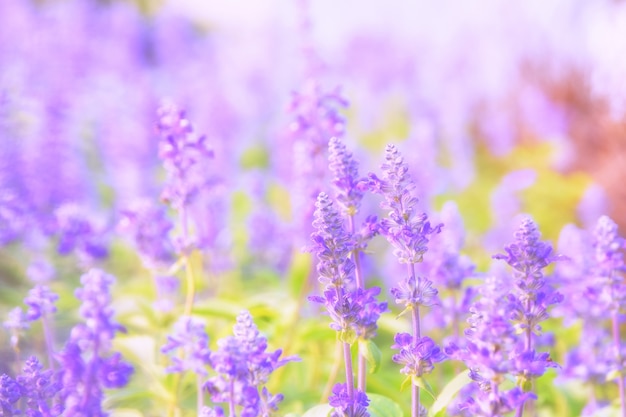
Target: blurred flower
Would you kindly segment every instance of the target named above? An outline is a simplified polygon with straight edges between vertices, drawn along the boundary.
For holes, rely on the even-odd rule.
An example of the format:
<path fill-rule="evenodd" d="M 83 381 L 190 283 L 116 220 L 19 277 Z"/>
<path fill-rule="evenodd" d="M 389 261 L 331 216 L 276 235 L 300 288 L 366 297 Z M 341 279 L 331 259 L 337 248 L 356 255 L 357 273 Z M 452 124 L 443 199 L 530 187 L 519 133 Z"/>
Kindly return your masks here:
<path fill-rule="evenodd" d="M 209 340 L 204 324 L 198 319 L 187 316 L 182 316 L 174 325 L 174 330 L 172 334 L 168 335 L 167 342 L 160 350 L 169 356 L 174 365 L 167 367 L 167 372 L 174 372 L 183 373 L 187 371 L 192 371 L 198 375 L 207 376 L 206 366 L 209 364 L 211 353 L 208 346 Z"/>

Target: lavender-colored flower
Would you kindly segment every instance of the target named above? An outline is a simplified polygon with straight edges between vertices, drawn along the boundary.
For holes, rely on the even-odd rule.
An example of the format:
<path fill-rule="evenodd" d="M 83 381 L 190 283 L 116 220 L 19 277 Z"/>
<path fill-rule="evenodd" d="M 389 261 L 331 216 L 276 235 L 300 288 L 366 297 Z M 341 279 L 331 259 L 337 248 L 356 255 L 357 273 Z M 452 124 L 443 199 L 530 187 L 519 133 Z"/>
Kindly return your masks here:
<path fill-rule="evenodd" d="M 157 109 L 158 121 L 157 126 L 162 138 L 159 144 L 159 156 L 162 160 L 168 175 L 168 183 L 162 194 L 162 199 L 171 203 L 174 208 L 178 211 L 188 206 L 203 186 L 208 185 L 208 178 L 206 174 L 206 162 L 213 157 L 213 152 L 209 147 L 205 135 L 196 135 L 192 124 L 186 117 L 185 112 L 173 103 L 166 101 Z"/>
<path fill-rule="evenodd" d="M 39 259 L 31 263 L 28 267 L 26 273 L 27 277 L 33 282 L 41 284 L 51 281 L 55 276 L 56 272 L 54 268 L 50 263 L 43 259 Z"/>
<path fill-rule="evenodd" d="M 24 302 L 29 308 L 26 314 L 29 321 L 34 321 L 47 314 L 55 313 L 58 310 L 54 304 L 58 299 L 58 295 L 51 291 L 50 288 L 44 285 L 38 285 L 30 290 L 28 295 L 24 300 Z"/>
<path fill-rule="evenodd" d="M 358 176 L 358 164 L 354 159 L 351 152 L 348 151 L 342 141 L 336 137 L 332 137 L 329 142 L 329 167 L 333 175 L 332 183 L 335 189 L 335 196 L 337 201 L 347 216 L 352 216 L 358 212 L 363 196 L 363 190 L 357 186 L 362 181 Z"/>
<path fill-rule="evenodd" d="M 118 227 L 121 232 L 129 237 L 147 267 L 153 268 L 170 264 L 174 259 L 174 249 L 172 243 L 168 238 L 168 234 L 173 227 L 172 222 L 168 219 L 164 208 L 157 206 L 146 200 L 142 200 L 132 205 L 129 209 L 122 211 L 122 216 Z"/>
<path fill-rule="evenodd" d="M 58 252 L 63 255 L 67 255 L 74 252 L 79 256 L 81 262 L 89 264 L 94 260 L 104 258 L 109 254 L 101 239 L 102 231 L 90 214 L 80 207 L 72 204 L 66 204 L 55 211 L 57 231 L 59 236 Z"/>
<path fill-rule="evenodd" d="M 14 404 L 21 398 L 21 389 L 20 385 L 6 374 L 2 374 L 0 377 L 0 410 L 3 416 L 5 414 L 11 416 L 19 411 L 14 408 Z"/>
<path fill-rule="evenodd" d="M 206 376 L 207 372 L 206 368 L 209 363 L 211 353 L 208 346 L 209 340 L 204 323 L 199 320 L 192 317 L 183 316 L 175 323 L 173 333 L 168 336 L 168 341 L 160 350 L 169 356 L 173 363 L 173 365 L 167 368 L 167 372 L 177 372 L 182 373 L 187 371 L 191 371 L 199 375 Z"/>
<path fill-rule="evenodd" d="M 224 417 L 224 412 L 222 408 L 220 407 L 211 408 L 211 407 L 204 406 L 200 411 L 198 415 L 198 417 Z"/>
<path fill-rule="evenodd" d="M 506 254 L 498 254 L 493 256 L 493 258 L 503 260 L 509 264 L 516 272 L 516 277 L 521 280 L 516 283 L 522 291 L 533 293 L 539 290 L 543 285 L 543 269 L 554 261 L 565 259 L 562 256 L 553 254 L 553 249 L 550 244 L 539 240 L 541 235 L 535 222 L 529 218 L 524 218 L 515 234 L 515 242 L 505 247 Z"/>
<path fill-rule="evenodd" d="M 602 216 L 598 221 L 593 233 L 593 245 L 595 257 L 594 274 L 597 288 L 602 284 L 601 297 L 611 312 L 618 312 L 626 307 L 626 284 L 624 283 L 623 274 L 626 270 L 626 265 L 623 258 L 623 251 L 626 247 L 626 239 L 619 236 L 617 224 L 606 216 Z"/>
<path fill-rule="evenodd" d="M 26 398 L 26 415 L 34 417 L 49 417 L 63 415 L 58 403 L 53 405 L 53 401 L 61 389 L 61 383 L 51 369 L 44 371 L 42 366 L 36 357 L 32 356 L 25 363 L 22 373 L 17 379 L 20 385 L 23 397 Z"/>
<path fill-rule="evenodd" d="M 394 254 L 401 263 L 415 264 L 421 262 L 424 254 L 427 250 L 429 235 L 440 232 L 442 225 L 432 227 L 425 213 L 419 214 L 415 211 L 418 201 L 413 192 L 415 186 L 408 173 L 408 167 L 397 149 L 394 145 L 387 145 L 385 152 L 385 163 L 380 166 L 383 172 L 382 179 L 373 174 L 369 174 L 368 180 L 364 183 L 372 192 L 381 194 L 386 198 L 381 204 L 382 209 L 389 210 L 387 218 L 383 219 L 380 224 L 380 231 L 395 248 Z"/>
<path fill-rule="evenodd" d="M 345 383 L 338 383 L 333 387 L 332 394 L 329 398 L 329 404 L 334 408 L 330 415 L 332 417 L 365 417 L 369 416 L 369 412 L 367 411 L 367 407 L 369 404 L 369 400 L 367 396 L 363 391 L 355 391 L 353 398 L 350 397 L 347 387 Z"/>
<path fill-rule="evenodd" d="M 437 298 L 438 291 L 432 287 L 432 282 L 423 277 L 409 276 L 398 284 L 398 287 L 391 288 L 391 292 L 395 299 L 396 304 L 402 304 L 407 308 L 416 308 L 420 306 L 431 306 L 438 303 Z"/>
<path fill-rule="evenodd" d="M 82 287 L 76 290 L 76 297 L 82 302 L 79 312 L 85 321 L 73 327 L 69 339 L 64 348 L 57 356 L 61 364 L 62 398 L 66 415 L 86 415 L 102 417 L 107 415 L 102 406 L 104 388 L 119 388 L 126 385 L 134 369 L 121 359 L 121 354 L 110 352 L 112 339 L 116 333 L 125 329 L 113 320 L 113 311 L 110 305 L 111 299 L 110 288 L 114 281 L 113 277 L 97 269 L 91 269 L 81 277 Z"/>
<path fill-rule="evenodd" d="M 434 368 L 434 364 L 444 360 L 446 356 L 430 337 L 422 337 L 415 343 L 412 336 L 407 333 L 399 333 L 395 335 L 394 343 L 390 348 L 399 350 L 398 354 L 393 355 L 392 360 L 395 362 L 404 366 L 401 370 L 401 373 L 411 376 L 421 377 L 432 372 Z"/>
<path fill-rule="evenodd" d="M 217 342 L 219 350 L 211 353 L 209 361 L 212 368 L 216 371 L 217 375 L 208 379 L 204 385 L 214 403 L 227 402 L 233 407 L 237 405 L 242 407 L 242 416 L 258 416 L 261 411 L 267 412 L 271 409 L 276 407 L 282 396 L 272 397 L 266 390 L 259 396 L 259 388 L 266 384 L 271 373 L 279 367 L 298 359 L 294 357 L 280 358 L 282 351 L 266 352 L 267 346 L 267 339 L 261 335 L 253 321 L 249 312 L 244 311 L 238 315 L 236 323 L 233 329 L 234 335 L 221 339 Z"/>
<path fill-rule="evenodd" d="M 534 394 L 524 391 L 518 387 L 504 392 L 500 391 L 476 391 L 474 398 L 471 397 L 459 407 L 463 411 L 463 415 L 470 417 L 476 416 L 481 417 L 501 417 L 517 409 L 524 404 L 527 400 L 537 398 Z"/>
<path fill-rule="evenodd" d="M 349 258 L 353 245 L 350 237 L 343 226 L 343 222 L 339 213 L 334 207 L 327 194 L 322 192 L 318 196 L 316 204 L 315 219 L 313 224 L 317 231 L 311 235 L 314 243 L 312 250 L 316 253 L 319 262 L 317 266 L 319 281 L 327 287 L 338 288 L 346 286 L 353 281 L 352 273 L 355 265 Z"/>
<path fill-rule="evenodd" d="M 3 322 L 3 326 L 11 333 L 11 345 L 13 349 L 17 349 L 19 341 L 19 337 L 20 331 L 29 328 L 29 321 L 26 315 L 20 307 L 14 307 L 8 314 L 7 320 Z"/>

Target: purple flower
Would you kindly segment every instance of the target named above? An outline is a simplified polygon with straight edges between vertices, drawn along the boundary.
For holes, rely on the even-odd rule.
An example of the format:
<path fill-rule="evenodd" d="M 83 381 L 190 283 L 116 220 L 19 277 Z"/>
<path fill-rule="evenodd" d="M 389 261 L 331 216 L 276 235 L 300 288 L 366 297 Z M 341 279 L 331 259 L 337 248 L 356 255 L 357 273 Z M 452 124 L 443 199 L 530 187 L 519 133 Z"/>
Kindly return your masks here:
<path fill-rule="evenodd" d="M 122 211 L 122 217 L 118 226 L 119 231 L 129 237 L 146 266 L 150 268 L 154 268 L 160 266 L 168 266 L 174 259 L 174 249 L 172 243 L 168 238 L 168 235 L 173 226 L 172 222 L 168 219 L 164 208 L 157 206 L 146 200 L 142 200 L 132 205 L 130 209 Z"/>
<path fill-rule="evenodd" d="M 206 169 L 207 160 L 213 158 L 213 151 L 209 149 L 206 137 L 195 133 L 193 126 L 183 111 L 171 102 L 166 101 L 157 109 L 158 121 L 157 126 L 162 138 L 159 144 L 159 155 L 168 174 L 168 182 L 161 196 L 163 200 L 171 203 L 174 208 L 178 211 L 187 206 L 202 188 L 209 185 Z"/>
<path fill-rule="evenodd" d="M 267 339 L 261 335 L 253 321 L 249 312 L 244 311 L 238 315 L 233 331 L 234 335 L 218 340 L 218 350 L 211 353 L 209 360 L 211 366 L 218 374 L 208 379 L 204 386 L 215 403 L 226 402 L 243 407 L 241 415 L 256 416 L 275 408 L 283 396 L 272 396 L 265 390 L 259 396 L 259 387 L 264 386 L 267 382 L 271 373 L 279 367 L 298 359 L 294 357 L 280 358 L 282 351 L 267 352 Z"/>
<path fill-rule="evenodd" d="M 160 350 L 169 356 L 173 363 L 173 365 L 167 368 L 167 372 L 177 372 L 182 373 L 187 371 L 191 371 L 199 375 L 207 376 L 206 366 L 209 364 L 211 352 L 208 346 L 209 339 L 205 329 L 204 323 L 197 319 L 187 316 L 182 316 L 174 325 L 174 332 L 167 337 L 167 342 Z"/>
<path fill-rule="evenodd" d="M 505 392 L 499 391 L 477 391 L 474 396 L 469 398 L 464 404 L 460 405 L 460 408 L 466 416 L 471 417 L 475 416 L 480 417 L 501 417 L 517 409 L 528 400 L 537 398 L 534 394 L 524 391 L 518 387 Z"/>
<path fill-rule="evenodd" d="M 204 406 L 200 411 L 198 415 L 198 417 L 224 417 L 224 412 L 222 408 L 220 407 L 211 408 L 211 407 Z"/>
<path fill-rule="evenodd" d="M 443 361 L 446 356 L 430 337 L 422 337 L 416 342 L 413 341 L 413 337 L 407 333 L 397 333 L 394 338 L 394 343 L 390 348 L 397 349 L 401 352 L 392 356 L 393 361 L 404 366 L 401 370 L 402 374 L 419 377 L 431 373 L 434 368 L 434 364 Z"/>
<path fill-rule="evenodd" d="M 102 229 L 85 209 L 75 205 L 70 204 L 66 204 L 55 211 L 57 230 L 59 236 L 58 251 L 61 255 L 66 255 L 75 252 L 83 263 L 90 264 L 93 260 L 103 258 L 108 255 L 108 251 L 101 238 L 102 233 Z"/>
<path fill-rule="evenodd" d="M 114 277 L 96 269 L 92 269 L 81 277 L 82 287 L 76 290 L 76 297 L 82 302 L 79 312 L 85 321 L 77 325 L 71 330 L 70 337 L 63 350 L 57 355 L 61 365 L 62 389 L 61 393 L 66 415 L 88 415 L 98 417 L 107 415 L 102 406 L 104 388 L 120 388 L 127 384 L 132 372 L 132 367 L 121 359 L 121 354 L 110 352 L 112 341 L 116 333 L 125 329 L 113 320 L 113 311 L 110 305 L 111 299 L 110 288 L 114 281 Z"/>
<path fill-rule="evenodd" d="M 554 261 L 565 259 L 563 256 L 553 254 L 553 247 L 548 243 L 539 241 L 541 235 L 535 222 L 529 218 L 524 218 L 515 234 L 515 242 L 505 247 L 506 254 L 498 254 L 493 256 L 493 258 L 503 260 L 509 264 L 516 272 L 516 277 L 521 280 L 516 284 L 529 293 L 538 291 L 543 284 L 543 269 Z"/>
<path fill-rule="evenodd" d="M 397 287 L 392 288 L 391 292 L 395 299 L 396 304 L 402 304 L 407 308 L 416 308 L 420 306 L 431 306 L 437 304 L 437 297 L 438 291 L 432 287 L 432 282 L 425 278 L 421 277 L 409 276 L 409 277 L 400 282 Z"/>
<path fill-rule="evenodd" d="M 339 213 L 334 207 L 327 194 L 322 192 L 318 196 L 316 204 L 315 219 L 312 225 L 318 230 L 311 235 L 314 243 L 312 249 L 316 254 L 319 261 L 317 268 L 320 282 L 328 288 L 336 288 L 343 287 L 354 280 L 352 275 L 354 264 L 349 258 L 353 245 L 349 235 L 343 226 L 343 222 Z"/>
<path fill-rule="evenodd" d="M 51 291 L 50 288 L 44 285 L 38 285 L 29 291 L 28 296 L 24 299 L 24 303 L 29 306 L 29 308 L 26 314 L 29 321 L 34 321 L 47 314 L 55 313 L 58 310 L 54 304 L 58 299 L 58 295 Z"/>
<path fill-rule="evenodd" d="M 21 397 L 21 389 L 20 385 L 6 374 L 2 374 L 0 377 L 0 410 L 4 414 L 11 415 L 19 411 L 14 409 L 14 405 Z"/>
<path fill-rule="evenodd" d="M 365 417 L 369 416 L 367 409 L 369 402 L 367 395 L 361 391 L 356 390 L 353 397 L 351 400 L 346 384 L 344 383 L 337 383 L 333 388 L 331 396 L 329 398 L 329 404 L 334 408 L 330 415 L 333 417 Z"/>
<path fill-rule="evenodd" d="M 424 254 L 427 250 L 429 235 L 440 232 L 442 225 L 432 227 L 426 214 L 415 212 L 418 200 L 413 193 L 415 186 L 408 173 L 408 167 L 397 149 L 394 145 L 387 145 L 385 152 L 385 163 L 380 166 L 383 172 L 382 180 L 371 173 L 368 180 L 364 183 L 372 192 L 381 194 L 386 198 L 381 204 L 382 209 L 389 210 L 388 218 L 383 219 L 380 224 L 380 231 L 395 248 L 394 254 L 401 263 L 415 264 L 421 262 Z"/>
<path fill-rule="evenodd" d="M 358 164 L 354 159 L 351 152 L 347 151 L 346 147 L 338 137 L 332 137 L 329 142 L 329 167 L 333 175 L 332 183 L 335 189 L 335 196 L 337 201 L 346 215 L 351 216 L 358 212 L 363 196 L 363 191 L 357 186 L 361 180 L 358 176 Z"/>
<path fill-rule="evenodd" d="M 25 363 L 22 373 L 17 379 L 22 391 L 22 396 L 26 398 L 26 404 L 27 406 L 26 415 L 39 417 L 50 416 L 59 416 L 62 414 L 60 408 L 51 403 L 61 389 L 61 383 L 51 369 L 44 371 L 42 366 L 35 356 L 31 356 Z"/>

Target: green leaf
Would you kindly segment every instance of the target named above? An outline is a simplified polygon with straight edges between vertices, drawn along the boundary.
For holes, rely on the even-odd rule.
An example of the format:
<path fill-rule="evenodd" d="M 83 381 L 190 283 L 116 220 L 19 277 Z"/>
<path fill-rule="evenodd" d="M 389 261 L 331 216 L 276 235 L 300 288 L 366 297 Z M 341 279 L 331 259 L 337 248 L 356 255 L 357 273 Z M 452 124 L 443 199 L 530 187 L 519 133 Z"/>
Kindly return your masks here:
<path fill-rule="evenodd" d="M 423 390 L 427 393 L 434 399 L 436 397 L 429 383 L 422 377 L 413 376 L 412 378 L 413 384 L 417 386 Z"/>
<path fill-rule="evenodd" d="M 380 350 L 376 344 L 371 340 L 364 340 L 360 339 L 359 342 L 359 350 L 360 354 L 364 356 L 368 364 L 368 372 L 371 374 L 375 373 L 379 369 L 381 361 L 382 355 Z"/>
<path fill-rule="evenodd" d="M 370 401 L 368 408 L 368 411 L 371 417 L 403 417 L 403 413 L 401 408 L 396 402 L 389 398 L 378 394 L 372 394 L 368 393 L 367 395 Z"/>
<path fill-rule="evenodd" d="M 405 390 L 408 385 L 411 385 L 411 376 L 408 376 L 402 383 L 400 389 L 401 392 Z"/>
<path fill-rule="evenodd" d="M 306 411 L 302 416 L 303 417 L 328 417 L 330 413 L 333 409 L 329 404 L 320 404 Z"/>
<path fill-rule="evenodd" d="M 442 390 L 429 410 L 429 417 L 443 417 L 446 408 L 458 392 L 464 387 L 472 381 L 469 377 L 469 370 L 465 370 L 453 378 Z"/>

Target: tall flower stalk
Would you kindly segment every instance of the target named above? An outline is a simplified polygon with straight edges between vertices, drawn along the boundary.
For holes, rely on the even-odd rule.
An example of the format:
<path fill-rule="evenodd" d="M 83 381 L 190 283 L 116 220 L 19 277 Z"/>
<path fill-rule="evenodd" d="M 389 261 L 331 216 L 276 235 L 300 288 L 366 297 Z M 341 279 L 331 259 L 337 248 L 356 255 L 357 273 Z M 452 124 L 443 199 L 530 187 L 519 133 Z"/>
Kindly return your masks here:
<path fill-rule="evenodd" d="M 617 380 L 622 417 L 626 417 L 626 350 L 622 343 L 620 332 L 620 317 L 626 308 L 626 284 L 624 280 L 624 272 L 626 272 L 626 265 L 623 259 L 623 251 L 626 247 L 626 240 L 618 235 L 618 227 L 609 217 L 603 216 L 598 221 L 593 234 L 593 245 L 595 258 L 594 273 L 594 280 L 599 292 L 600 298 L 610 314 L 611 319 L 612 353 L 611 376 Z"/>
<path fill-rule="evenodd" d="M 329 142 L 329 167 L 333 175 L 332 184 L 335 191 L 335 199 L 348 223 L 348 232 L 353 242 L 353 248 L 350 255 L 355 267 L 355 283 L 357 289 L 365 290 L 365 284 L 360 257 L 367 246 L 369 240 L 378 233 L 377 220 L 375 216 L 369 216 L 365 221 L 362 228 L 357 233 L 356 226 L 356 219 L 364 192 L 358 185 L 362 180 L 358 175 L 358 163 L 339 138 L 333 137 Z M 357 390 L 366 392 L 367 359 L 365 350 L 367 342 L 371 340 L 376 334 L 376 322 L 380 314 L 388 308 L 386 303 L 377 304 L 375 299 L 365 304 L 372 307 L 368 313 L 370 317 L 367 323 L 358 331 L 359 343 L 357 382 Z M 377 288 L 370 291 L 373 297 L 381 290 Z"/>
<path fill-rule="evenodd" d="M 187 286 L 184 310 L 184 315 L 191 315 L 195 292 L 195 279 L 189 256 L 193 245 L 190 233 L 189 208 L 195 198 L 209 183 L 206 173 L 206 162 L 213 157 L 213 152 L 208 146 L 206 137 L 195 133 L 193 126 L 186 117 L 185 112 L 172 103 L 166 102 L 158 109 L 157 113 L 159 118 L 157 127 L 161 135 L 161 140 L 159 144 L 159 155 L 168 174 L 167 184 L 162 193 L 161 198 L 168 203 L 178 212 L 181 231 L 181 240 L 178 244 L 184 266 Z"/>
<path fill-rule="evenodd" d="M 392 358 L 395 362 L 404 365 L 402 372 L 411 380 L 412 394 L 411 417 L 424 415 L 424 410 L 420 402 L 420 387 L 423 383 L 422 377 L 433 370 L 432 363 L 441 361 L 444 357 L 440 350 L 429 337 L 422 337 L 421 326 L 420 307 L 428 307 L 436 302 L 437 290 L 432 287 L 432 282 L 426 278 L 416 276 L 415 265 L 423 260 L 423 256 L 426 251 L 430 235 L 440 232 L 442 225 L 432 227 L 425 213 L 418 213 L 416 209 L 418 200 L 414 193 L 415 185 L 408 172 L 408 167 L 402 156 L 394 145 L 387 145 L 385 152 L 385 163 L 381 164 L 382 178 L 378 177 L 374 174 L 370 174 L 366 185 L 371 191 L 380 194 L 384 197 L 381 207 L 388 212 L 388 216 L 381 221 L 380 228 L 381 232 L 395 249 L 394 254 L 400 262 L 407 265 L 407 275 L 392 291 L 396 303 L 404 306 L 403 314 L 410 311 L 412 323 L 412 334 L 400 333 L 396 335 L 393 347 L 401 351 Z"/>
<path fill-rule="evenodd" d="M 535 222 L 529 218 L 524 218 L 514 235 L 516 239 L 512 244 L 505 246 L 506 254 L 493 255 L 494 259 L 504 260 L 513 270 L 513 276 L 514 280 L 511 292 L 507 295 L 509 316 L 514 325 L 516 330 L 524 335 L 523 343 L 517 346 L 513 354 L 515 363 L 513 373 L 517 376 L 519 385 L 526 391 L 532 391 L 535 379 L 541 376 L 547 368 L 555 366 L 548 353 L 538 353 L 535 341 L 535 336 L 541 334 L 541 327 L 540 323 L 549 318 L 548 310 L 550 306 L 560 303 L 563 299 L 562 295 L 554 290 L 544 275 L 544 269 L 554 261 L 566 259 L 562 256 L 553 254 L 553 247 L 548 243 L 540 241 L 541 235 Z M 517 407 L 516 416 L 522 417 L 524 408 L 524 402 Z"/>
<path fill-rule="evenodd" d="M 318 195 L 313 226 L 318 230 L 311 235 L 314 243 L 312 249 L 317 256 L 318 262 L 317 268 L 319 282 L 324 285 L 323 296 L 310 296 L 310 300 L 324 305 L 332 321 L 329 327 L 338 332 L 338 339 L 341 343 L 345 370 L 346 383 L 336 385 L 329 400 L 334 409 L 332 416 L 344 417 L 367 416 L 367 398 L 363 390 L 355 387 L 354 375 L 351 352 L 351 345 L 355 343 L 360 335 L 375 333 L 376 321 L 381 312 L 386 309 L 386 303 L 378 303 L 375 297 L 381 290 L 377 288 L 367 289 L 356 287 L 354 275 L 354 263 L 351 259 L 354 243 L 350 234 L 345 230 L 340 213 L 336 210 L 328 195 L 322 192 Z"/>

